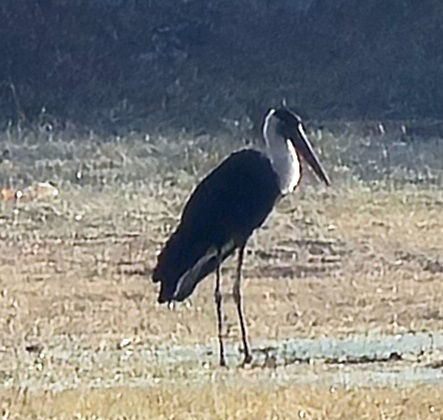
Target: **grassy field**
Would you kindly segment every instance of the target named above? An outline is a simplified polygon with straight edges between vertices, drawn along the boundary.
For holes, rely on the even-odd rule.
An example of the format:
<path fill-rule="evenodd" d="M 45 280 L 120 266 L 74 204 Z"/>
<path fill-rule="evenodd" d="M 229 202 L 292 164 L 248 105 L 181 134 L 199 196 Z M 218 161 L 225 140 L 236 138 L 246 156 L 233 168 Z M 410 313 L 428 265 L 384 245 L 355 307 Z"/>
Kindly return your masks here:
<path fill-rule="evenodd" d="M 257 385 L 242 381 L 236 384 L 227 384 L 218 377 L 200 386 L 172 385 L 130 389 L 126 387 L 122 388 L 66 391 L 56 394 L 22 395 L 7 396 L 3 401 L 5 418 L 9 418 L 19 411 L 20 416 L 63 418 L 111 418 L 206 419 L 210 418 L 233 419 L 259 418 L 264 419 L 289 419 L 312 418 L 335 419 L 382 419 L 397 418 L 418 419 L 441 418 L 443 411 L 442 387 L 421 387 L 402 389 L 383 388 L 369 389 L 364 388 L 348 389 L 341 389 L 298 386 L 281 386 Z"/>
<path fill-rule="evenodd" d="M 198 179 L 226 154 L 242 145 L 226 138 L 203 135 L 193 139 L 183 133 L 176 139 L 128 134 L 126 138 L 100 139 L 92 133 L 59 135 L 38 131 L 3 133 L 3 144 L 11 150 L 11 159 L 0 163 L 0 179 L 4 185 L 22 189 L 36 180 L 54 182 L 60 192 L 58 198 L 17 203 L 1 202 L 0 225 L 0 410 L 4 418 L 83 418 L 390 418 L 443 418 L 443 382 L 402 384 L 400 378 L 398 386 L 334 383 L 330 375 L 342 372 L 373 370 L 371 363 L 345 366 L 319 359 L 312 363 L 265 360 L 244 371 L 232 357 L 228 371 L 217 368 L 216 329 L 211 278 L 202 284 L 190 302 L 171 311 L 156 304 L 157 287 L 148 279 L 162 244 L 176 224 L 184 201 Z M 288 339 L 394 335 L 416 332 L 438 333 L 443 331 L 443 216 L 443 142 L 439 139 L 401 143 L 396 129 L 383 135 L 345 126 L 311 133 L 335 184 L 325 189 L 307 172 L 299 191 L 281 202 L 263 229 L 252 238 L 245 263 L 245 308 L 253 348 Z M 417 366 L 441 371 L 442 348 L 375 364 L 378 371 Z M 225 266 L 226 336 L 231 354 L 238 354 L 239 331 L 231 293 L 233 260 Z M 302 379 L 316 374 L 315 384 Z M 184 356 L 173 361 L 173 350 Z"/>

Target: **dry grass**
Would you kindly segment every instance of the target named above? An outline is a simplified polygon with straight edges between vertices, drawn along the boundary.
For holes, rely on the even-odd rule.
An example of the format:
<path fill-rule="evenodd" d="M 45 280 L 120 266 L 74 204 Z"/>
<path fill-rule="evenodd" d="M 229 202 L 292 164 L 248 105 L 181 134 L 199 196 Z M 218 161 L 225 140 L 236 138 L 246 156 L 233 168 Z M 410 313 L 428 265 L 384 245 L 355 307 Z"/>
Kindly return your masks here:
<path fill-rule="evenodd" d="M 288 336 L 340 335 L 371 330 L 389 332 L 440 329 L 443 269 L 438 258 L 442 253 L 443 219 L 436 216 L 443 204 L 440 192 L 400 191 L 389 192 L 352 191 L 307 193 L 286 200 L 270 220 L 266 229 L 258 233 L 250 245 L 255 254 L 247 258 L 245 269 L 247 281 L 246 302 L 251 335 L 257 338 L 282 338 Z M 166 198 L 161 194 L 157 200 L 142 191 L 116 191 L 92 196 L 85 192 L 66 192 L 59 201 L 50 205 L 28 204 L 16 213 L 11 209 L 4 223 L 0 274 L 2 343 L 20 343 L 23 337 L 68 334 L 85 334 L 99 339 L 101 334 L 135 335 L 148 333 L 160 342 L 173 338 L 179 341 L 196 342 L 207 341 L 213 336 L 214 324 L 211 280 L 203 283 L 192 301 L 193 305 L 173 313 L 155 305 L 156 286 L 147 278 L 155 262 L 155 256 L 174 220 L 166 208 Z M 228 305 L 228 329 L 233 337 L 238 334 L 233 305 Z M 227 265 L 226 276 L 230 276 L 232 263 Z M 181 198 L 184 192 L 177 188 L 174 193 Z M 228 279 L 225 290 L 230 293 Z"/>
<path fill-rule="evenodd" d="M 227 419 L 245 419 L 249 418 L 272 419 L 392 419 L 396 418 L 415 419 L 438 419 L 443 417 L 443 391 L 442 387 L 390 388 L 360 388 L 348 389 L 286 385 L 276 386 L 243 381 L 228 385 L 216 374 L 215 378 L 205 385 L 173 385 L 144 388 L 82 389 L 58 393 L 28 394 L 8 392 L 3 395 L 0 405 L 4 418 L 92 418 L 204 419 L 214 418 Z"/>
<path fill-rule="evenodd" d="M 442 418 L 441 387 L 328 389 L 327 385 L 315 387 L 274 381 L 282 372 L 271 369 L 255 372 L 207 370 L 195 360 L 179 365 L 146 362 L 148 349 L 199 344 L 214 345 L 215 319 L 210 279 L 200 286 L 190 306 L 182 305 L 172 312 L 155 304 L 157 287 L 148 279 L 159 249 L 176 222 L 182 205 L 196 179 L 219 159 L 231 145 L 220 147 L 201 139 L 179 150 L 161 139 L 145 142 L 87 143 L 77 149 L 68 145 L 75 158 L 67 159 L 62 141 L 54 144 L 54 158 L 26 167 L 26 159 L 1 167 L 3 180 L 8 169 L 18 184 L 39 173 L 41 181 L 54 173 L 62 194 L 55 201 L 22 203 L 18 208 L 1 202 L 0 230 L 0 379 L 4 382 L 2 404 L 4 417 L 68 417 L 119 416 L 159 418 L 257 418 L 311 418 Z M 298 193 L 282 201 L 265 227 L 252 239 L 245 267 L 245 303 L 252 345 L 268 340 L 301 337 L 344 337 L 354 333 L 394 333 L 442 330 L 443 230 L 443 190 L 418 184 L 398 185 L 388 178 L 374 183 L 358 181 L 356 173 L 350 175 L 338 164 L 344 155 L 326 163 L 336 178 L 335 187 L 327 190 L 307 180 Z M 232 260 L 225 268 L 226 336 L 228 343 L 237 345 L 239 332 L 230 294 Z M 162 154 L 181 164 L 173 168 Z M 296 374 L 303 377 L 305 367 L 297 367 Z M 147 156 L 139 156 L 145 146 L 151 151 Z M 433 167 L 438 177 L 442 168 Z"/>

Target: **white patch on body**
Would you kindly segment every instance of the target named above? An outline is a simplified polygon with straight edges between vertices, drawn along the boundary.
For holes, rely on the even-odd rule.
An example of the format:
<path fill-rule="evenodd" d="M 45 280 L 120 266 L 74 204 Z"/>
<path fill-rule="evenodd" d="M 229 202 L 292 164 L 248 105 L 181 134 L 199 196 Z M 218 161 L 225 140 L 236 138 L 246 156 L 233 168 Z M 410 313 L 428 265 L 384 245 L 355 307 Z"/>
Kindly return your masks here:
<path fill-rule="evenodd" d="M 274 110 L 271 110 L 266 117 L 263 128 L 263 134 L 266 145 L 266 152 L 270 160 L 274 170 L 278 176 L 279 185 L 282 195 L 285 195 L 293 191 L 300 181 L 301 175 L 301 171 L 300 162 L 296 151 L 291 141 L 283 138 L 277 133 L 277 128 L 278 120 L 274 116 Z"/>
<path fill-rule="evenodd" d="M 212 258 L 217 257 L 217 251 L 215 247 L 211 247 L 191 268 L 184 273 L 182 275 L 179 279 L 176 286 L 173 297 L 176 298 L 179 294 L 182 287 L 185 282 L 193 284 L 196 280 L 201 270 L 206 263 Z M 231 239 L 222 249 L 221 252 L 222 257 L 226 253 L 230 251 L 234 245 L 234 243 Z"/>

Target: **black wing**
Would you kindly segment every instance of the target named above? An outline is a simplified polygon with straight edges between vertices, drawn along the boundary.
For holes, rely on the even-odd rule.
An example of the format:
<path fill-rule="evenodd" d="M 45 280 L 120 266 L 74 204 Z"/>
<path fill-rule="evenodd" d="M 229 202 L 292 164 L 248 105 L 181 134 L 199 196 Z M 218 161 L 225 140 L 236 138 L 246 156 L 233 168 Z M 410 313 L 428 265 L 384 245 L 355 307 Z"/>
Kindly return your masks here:
<path fill-rule="evenodd" d="M 251 150 L 243 150 L 229 156 L 196 187 L 185 207 L 178 228 L 168 241 L 159 257 L 158 262 L 153 274 L 153 280 L 162 282 L 159 301 L 182 300 L 191 294 L 197 283 L 216 268 L 217 260 L 214 254 L 218 251 L 222 252 L 221 259 L 227 258 L 236 248 L 245 242 L 255 229 L 261 225 L 271 211 L 280 193 L 276 175 L 269 160 L 261 153 Z"/>

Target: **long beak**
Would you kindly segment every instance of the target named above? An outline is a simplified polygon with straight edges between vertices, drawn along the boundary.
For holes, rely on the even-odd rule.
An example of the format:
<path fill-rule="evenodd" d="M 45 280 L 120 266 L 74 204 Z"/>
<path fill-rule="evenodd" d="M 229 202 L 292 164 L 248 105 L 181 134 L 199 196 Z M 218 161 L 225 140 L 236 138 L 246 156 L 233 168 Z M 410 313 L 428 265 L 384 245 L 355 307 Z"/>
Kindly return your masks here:
<path fill-rule="evenodd" d="M 320 180 L 322 180 L 326 185 L 330 186 L 330 181 L 328 176 L 319 161 L 310 143 L 304 130 L 303 125 L 299 123 L 295 134 L 290 138 L 296 150 L 299 152 L 314 171 Z"/>

